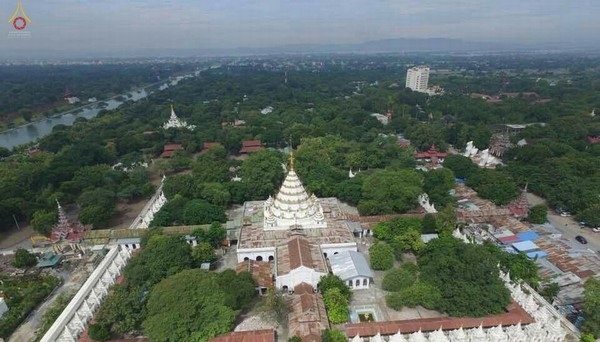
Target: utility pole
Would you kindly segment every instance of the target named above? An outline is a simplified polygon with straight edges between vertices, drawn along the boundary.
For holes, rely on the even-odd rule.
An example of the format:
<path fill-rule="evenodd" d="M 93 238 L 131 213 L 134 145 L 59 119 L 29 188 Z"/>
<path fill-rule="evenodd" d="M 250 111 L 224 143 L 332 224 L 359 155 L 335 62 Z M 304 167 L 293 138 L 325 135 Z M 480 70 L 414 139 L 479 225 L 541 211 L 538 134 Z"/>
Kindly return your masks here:
<path fill-rule="evenodd" d="M 19 231 L 20 229 L 20 227 L 16 218 L 14 214 L 12 215 L 16 225 L 18 229 Z"/>

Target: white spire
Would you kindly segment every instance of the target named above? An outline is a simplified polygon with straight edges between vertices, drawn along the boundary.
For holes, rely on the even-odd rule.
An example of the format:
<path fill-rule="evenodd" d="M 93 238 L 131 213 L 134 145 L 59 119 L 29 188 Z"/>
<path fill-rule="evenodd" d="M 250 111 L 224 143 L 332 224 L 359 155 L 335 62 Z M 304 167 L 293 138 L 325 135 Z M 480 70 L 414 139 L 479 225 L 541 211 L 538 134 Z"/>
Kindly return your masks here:
<path fill-rule="evenodd" d="M 450 342 L 450 341 L 446 335 L 445 335 L 440 327 L 438 330 L 434 331 L 429 334 L 429 342 Z"/>
<path fill-rule="evenodd" d="M 352 338 L 351 342 L 363 342 L 363 339 L 357 334 L 356 336 Z"/>
<path fill-rule="evenodd" d="M 469 329 L 467 334 L 470 335 L 470 341 L 473 342 L 487 342 L 487 336 L 483 329 L 482 325 L 480 323 L 480 326 L 476 328 L 470 329 Z"/>
<path fill-rule="evenodd" d="M 184 121 L 179 119 L 176 114 L 174 110 L 173 105 L 171 105 L 171 112 L 169 120 L 163 125 L 164 130 L 165 129 L 174 128 L 185 128 L 190 130 L 194 130 L 196 126 L 194 125 L 189 125 Z"/>
<path fill-rule="evenodd" d="M 419 328 L 419 331 L 414 333 L 410 334 L 408 341 L 409 342 L 428 342 L 428 340 Z"/>
<path fill-rule="evenodd" d="M 402 335 L 399 330 L 397 333 L 393 335 L 389 338 L 389 342 L 407 342 L 407 341 L 403 335 Z"/>
<path fill-rule="evenodd" d="M 468 338 L 462 327 L 462 325 L 460 328 L 455 330 L 451 330 L 449 333 L 450 340 L 454 342 L 467 342 L 468 340 Z"/>
<path fill-rule="evenodd" d="M 379 332 L 369 340 L 371 341 L 369 342 L 385 342 L 383 338 Z"/>
<path fill-rule="evenodd" d="M 501 324 L 498 325 L 498 326 L 490 328 L 487 331 L 488 339 L 489 341 L 500 342 L 507 342 L 508 338 L 505 332 L 504 332 Z"/>

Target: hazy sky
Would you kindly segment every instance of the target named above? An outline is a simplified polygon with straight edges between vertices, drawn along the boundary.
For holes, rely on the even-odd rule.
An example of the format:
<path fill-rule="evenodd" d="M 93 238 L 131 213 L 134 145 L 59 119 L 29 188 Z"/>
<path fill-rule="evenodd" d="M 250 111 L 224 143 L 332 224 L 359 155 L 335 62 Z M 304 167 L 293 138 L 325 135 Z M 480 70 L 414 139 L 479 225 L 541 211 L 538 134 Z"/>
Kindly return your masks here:
<path fill-rule="evenodd" d="M 14 29 L 7 21 L 16 7 L 17 0 L 2 0 L 0 4 L 0 58 L 3 50 L 18 51 L 34 50 L 43 51 L 48 50 L 70 52 L 120 51 L 141 49 L 258 47 L 291 44 L 318 43 L 350 43 L 391 38 L 459 38 L 469 40 L 529 43 L 546 42 L 599 42 L 600 22 L 600 0 L 209 0 L 22 0 L 23 8 L 32 21 L 26 28 L 32 34 L 30 39 L 8 39 L 8 33 Z"/>

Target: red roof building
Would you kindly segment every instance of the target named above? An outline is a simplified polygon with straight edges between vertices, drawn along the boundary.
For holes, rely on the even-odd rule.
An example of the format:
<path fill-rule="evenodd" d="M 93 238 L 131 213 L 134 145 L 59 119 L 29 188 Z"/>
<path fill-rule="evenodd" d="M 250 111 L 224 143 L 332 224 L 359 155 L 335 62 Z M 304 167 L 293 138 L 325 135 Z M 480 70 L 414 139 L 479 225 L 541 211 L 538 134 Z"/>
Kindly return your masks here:
<path fill-rule="evenodd" d="M 259 151 L 263 149 L 263 148 L 262 144 L 260 140 L 250 140 L 246 141 L 242 141 L 242 147 L 240 151 L 240 154 L 245 154 Z"/>
<path fill-rule="evenodd" d="M 440 159 L 444 158 L 448 155 L 447 154 L 446 152 L 439 152 L 435 147 L 435 145 L 432 145 L 427 152 L 419 152 L 414 155 L 418 159 L 423 159 L 430 160 L 433 164 L 437 164 L 439 160 Z"/>
<path fill-rule="evenodd" d="M 420 331 L 425 332 L 430 332 L 438 329 L 445 330 L 452 330 L 461 328 L 465 329 L 474 328 L 481 326 L 484 328 L 493 327 L 500 325 L 507 326 L 519 324 L 526 325 L 534 322 L 534 319 L 517 303 L 514 300 L 507 308 L 505 313 L 476 318 L 462 317 L 464 318 L 448 317 L 427 318 L 396 321 L 373 322 L 351 323 L 345 325 L 347 336 L 356 336 L 365 337 L 374 336 L 379 333 L 382 335 L 392 335 L 400 331 L 404 334 Z"/>
<path fill-rule="evenodd" d="M 179 150 L 183 150 L 183 148 L 181 144 L 168 144 L 164 146 L 164 150 L 162 154 L 159 156 L 162 158 L 170 158 L 175 152 Z"/>
<path fill-rule="evenodd" d="M 266 261 L 260 261 L 248 260 L 239 263 L 236 267 L 236 272 L 239 273 L 245 271 L 249 272 L 252 276 L 258 286 L 259 291 L 262 295 L 263 289 L 265 290 L 274 285 L 273 279 L 272 264 Z"/>
<path fill-rule="evenodd" d="M 271 329 L 262 329 L 264 330 L 244 331 L 237 331 L 209 339 L 208 342 L 275 342 L 276 339 L 275 334 L 275 330 Z"/>

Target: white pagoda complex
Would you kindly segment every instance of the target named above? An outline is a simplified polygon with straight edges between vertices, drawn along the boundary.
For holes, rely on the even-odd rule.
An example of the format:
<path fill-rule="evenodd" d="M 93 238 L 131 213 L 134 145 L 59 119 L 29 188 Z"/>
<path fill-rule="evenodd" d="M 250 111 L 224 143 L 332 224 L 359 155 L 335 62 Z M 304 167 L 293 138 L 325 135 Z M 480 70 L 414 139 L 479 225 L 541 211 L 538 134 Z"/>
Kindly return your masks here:
<path fill-rule="evenodd" d="M 179 119 L 174 110 L 173 106 L 171 104 L 171 114 L 169 119 L 163 126 L 164 129 L 175 128 L 185 128 L 190 130 L 194 130 L 196 126 L 194 125 L 189 125 L 183 120 Z"/>
<path fill-rule="evenodd" d="M 317 197 L 313 194 L 309 196 L 299 179 L 293 168 L 293 157 L 290 169 L 278 193 L 274 198 L 270 196 L 264 203 L 264 219 L 263 228 L 266 230 L 287 230 L 295 226 L 301 227 L 322 228 L 327 228 L 322 207 Z"/>
<path fill-rule="evenodd" d="M 346 214 L 340 210 L 339 201 L 335 198 L 326 198 L 320 199 L 306 191 L 294 169 L 293 153 L 291 153 L 290 167 L 285 179 L 277 194 L 264 201 L 253 201 L 244 203 L 242 222 L 237 248 L 238 263 L 250 260 L 272 262 L 275 276 L 275 286 L 283 290 L 291 290 L 302 282 L 312 285 L 315 289 L 320 278 L 328 273 L 326 257 L 346 250 L 357 251 L 357 245 L 348 224 Z"/>

